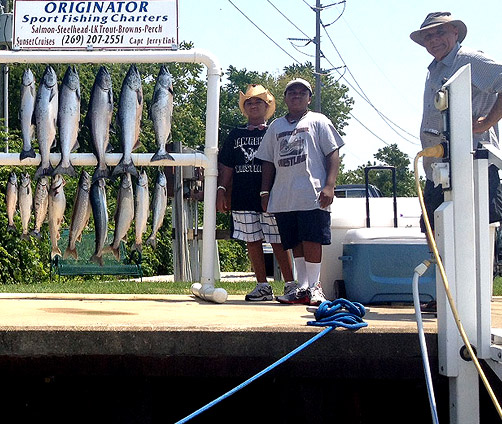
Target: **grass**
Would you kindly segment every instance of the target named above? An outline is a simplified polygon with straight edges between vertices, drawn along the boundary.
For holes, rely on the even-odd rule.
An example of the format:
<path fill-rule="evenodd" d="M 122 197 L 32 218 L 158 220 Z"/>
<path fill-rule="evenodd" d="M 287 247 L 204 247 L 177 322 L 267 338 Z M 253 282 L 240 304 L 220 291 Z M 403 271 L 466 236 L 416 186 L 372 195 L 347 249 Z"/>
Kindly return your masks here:
<path fill-rule="evenodd" d="M 98 279 L 99 278 L 84 280 L 80 278 L 62 278 L 61 282 L 55 281 L 36 284 L 8 284 L 0 285 L 0 293 L 64 293 L 105 294 L 180 294 L 187 295 L 191 294 L 190 288 L 192 283 L 186 282 L 162 282 L 148 281 L 138 282 L 131 280 L 108 279 L 104 280 Z M 224 288 L 229 295 L 243 295 L 251 291 L 255 286 L 255 281 L 235 282 L 223 282 L 217 281 L 215 286 Z M 282 293 L 283 289 L 283 282 L 274 282 L 271 283 L 275 293 Z"/>
<path fill-rule="evenodd" d="M 190 288 L 192 283 L 186 282 L 162 282 L 148 281 L 138 282 L 131 280 L 126 280 L 112 279 L 102 280 L 97 278 L 85 280 L 78 278 L 62 278 L 61 282 L 55 281 L 37 284 L 0 284 L 0 293 L 68 293 L 99 294 L 174 294 L 191 295 Z M 256 283 L 254 281 L 236 282 L 223 282 L 217 281 L 215 286 L 224 288 L 229 295 L 244 295 L 249 292 L 254 288 Z M 496 277 L 494 281 L 493 292 L 494 296 L 502 296 L 502 277 Z M 282 293 L 283 289 L 283 282 L 279 282 L 273 281 L 271 284 L 275 293 Z"/>

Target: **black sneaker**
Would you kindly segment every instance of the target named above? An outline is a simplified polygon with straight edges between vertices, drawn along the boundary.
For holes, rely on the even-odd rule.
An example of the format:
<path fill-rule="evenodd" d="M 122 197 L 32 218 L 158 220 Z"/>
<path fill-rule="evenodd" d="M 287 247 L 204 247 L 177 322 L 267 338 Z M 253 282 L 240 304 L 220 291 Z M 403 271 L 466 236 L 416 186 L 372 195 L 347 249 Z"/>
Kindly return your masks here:
<path fill-rule="evenodd" d="M 268 301 L 273 300 L 273 294 L 272 287 L 268 284 L 257 284 L 255 288 L 251 292 L 245 296 L 245 301 Z"/>
<path fill-rule="evenodd" d="M 309 289 L 304 289 L 298 288 L 294 291 L 289 293 L 282 296 L 279 296 L 276 298 L 278 302 L 286 304 L 303 304 L 310 305 L 310 300 Z"/>

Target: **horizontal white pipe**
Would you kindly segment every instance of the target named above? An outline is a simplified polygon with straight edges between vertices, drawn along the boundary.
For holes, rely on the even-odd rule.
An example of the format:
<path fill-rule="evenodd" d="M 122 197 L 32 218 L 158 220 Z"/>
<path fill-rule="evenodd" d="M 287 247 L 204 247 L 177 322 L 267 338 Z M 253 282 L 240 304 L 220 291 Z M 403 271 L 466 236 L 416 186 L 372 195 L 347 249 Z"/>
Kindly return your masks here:
<path fill-rule="evenodd" d="M 227 292 L 222 288 L 214 288 L 214 285 L 206 284 L 194 283 L 191 287 L 191 292 L 196 296 L 204 300 L 211 301 L 215 303 L 223 303 L 227 300 L 228 296 Z"/>
<path fill-rule="evenodd" d="M 208 69 L 208 73 L 221 72 L 221 67 L 213 54 L 201 49 L 192 49 L 190 50 L 178 50 L 174 51 L 166 50 L 146 50 L 130 51 L 126 50 L 106 51 L 89 50 L 85 51 L 81 50 L 77 51 L 62 51 L 52 50 L 50 51 L 0 50 L 0 63 L 112 63 L 159 63 L 170 62 L 203 63 Z"/>
<path fill-rule="evenodd" d="M 135 166 L 193 166 L 206 168 L 208 162 L 207 157 L 201 153 L 171 153 L 174 160 L 164 159 L 152 162 L 150 161 L 154 154 L 152 153 L 134 153 L 130 155 Z M 27 158 L 20 161 L 20 153 L 0 153 L 0 166 L 38 166 L 41 161 L 41 156 L 37 153 L 35 158 Z M 70 162 L 75 166 L 96 166 L 98 162 L 93 153 L 74 153 L 70 154 Z M 105 158 L 107 165 L 114 166 L 118 164 L 124 154 L 121 153 L 106 153 Z M 50 161 L 52 165 L 57 165 L 61 159 L 61 153 L 50 153 Z"/>

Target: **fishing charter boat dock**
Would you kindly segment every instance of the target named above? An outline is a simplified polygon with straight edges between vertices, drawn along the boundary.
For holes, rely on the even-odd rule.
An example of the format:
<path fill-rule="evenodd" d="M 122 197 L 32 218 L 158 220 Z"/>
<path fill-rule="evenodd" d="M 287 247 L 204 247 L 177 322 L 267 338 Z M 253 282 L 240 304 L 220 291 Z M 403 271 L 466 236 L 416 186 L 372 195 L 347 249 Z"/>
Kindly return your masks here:
<path fill-rule="evenodd" d="M 46 401 L 44 405 L 57 404 L 63 410 L 76 406 L 74 396 L 62 407 L 62 401 L 71 391 L 75 396 L 85 390 L 95 393 L 110 389 L 105 396 L 122 398 L 121 410 L 133 417 L 141 411 L 152 418 L 140 422 L 153 422 L 157 405 L 150 402 L 170 387 L 169 396 L 177 407 L 167 413 L 167 422 L 173 422 L 192 412 L 285 356 L 323 330 L 306 324 L 314 318 L 304 305 L 283 305 L 276 302 L 245 302 L 242 296 L 230 296 L 224 304 L 210 303 L 190 295 L 15 294 L 0 294 L 0 371 L 7 382 L 15 387 L 23 382 L 15 396 L 21 400 L 33 392 Z M 293 418 L 306 414 L 320 418 L 349 416 L 357 409 L 360 418 L 351 422 L 372 422 L 365 419 L 364 404 L 398 400 L 403 396 L 415 396 L 412 405 L 421 404 L 420 412 L 406 422 L 425 422 L 429 414 L 413 305 L 394 305 L 368 306 L 364 320 L 369 326 L 355 332 L 336 328 L 245 389 L 245 395 L 235 395 L 236 400 L 225 400 L 227 408 L 240 410 L 257 392 L 286 403 L 280 392 L 304 393 L 307 405 L 295 411 L 270 413 L 275 422 L 300 422 Z M 437 388 L 439 409 L 447 414 L 447 379 L 438 375 L 437 324 L 434 314 L 423 314 L 424 326 L 432 372 Z M 502 328 L 502 298 L 495 297 L 492 303 L 492 326 Z M 410 403 L 401 398 L 402 406 L 393 406 L 397 419 L 387 417 L 385 422 L 399 422 Z M 204 414 L 219 420 L 222 410 L 217 406 Z M 327 402 L 338 402 L 334 396 L 342 403 L 335 412 L 326 407 Z M 319 401 L 323 406 L 314 413 L 309 409 Z M 60 396 L 58 400 L 48 396 L 40 393 L 55 393 Z M 14 409 L 15 402 L 10 405 L 8 396 L 4 403 Z M 250 422 L 255 413 L 246 413 Z M 132 419 L 112 422 L 139 422 Z"/>

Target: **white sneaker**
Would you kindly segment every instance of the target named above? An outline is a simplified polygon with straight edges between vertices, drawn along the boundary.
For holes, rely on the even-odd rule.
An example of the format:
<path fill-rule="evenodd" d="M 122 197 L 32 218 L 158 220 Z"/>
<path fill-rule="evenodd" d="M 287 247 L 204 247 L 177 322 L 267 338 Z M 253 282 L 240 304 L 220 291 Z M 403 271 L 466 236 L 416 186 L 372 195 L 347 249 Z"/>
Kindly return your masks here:
<path fill-rule="evenodd" d="M 313 306 L 317 306 L 327 300 L 323 292 L 320 282 L 316 282 L 312 288 L 309 288 L 310 301 L 310 305 Z"/>

